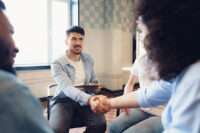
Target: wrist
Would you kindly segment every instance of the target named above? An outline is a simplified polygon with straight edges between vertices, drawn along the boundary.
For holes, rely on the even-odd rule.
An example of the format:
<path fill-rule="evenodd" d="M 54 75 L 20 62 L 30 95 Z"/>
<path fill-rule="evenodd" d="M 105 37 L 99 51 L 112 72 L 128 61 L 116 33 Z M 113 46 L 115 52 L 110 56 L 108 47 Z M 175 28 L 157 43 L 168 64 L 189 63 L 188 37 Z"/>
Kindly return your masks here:
<path fill-rule="evenodd" d="M 108 99 L 108 105 L 110 111 L 111 108 L 111 99 Z"/>
<path fill-rule="evenodd" d="M 133 90 L 130 90 L 126 89 L 125 91 L 124 89 L 124 94 L 127 94 L 131 92 Z"/>
<path fill-rule="evenodd" d="M 93 97 L 94 96 L 90 96 L 88 100 L 88 105 L 90 105 L 91 101 Z"/>

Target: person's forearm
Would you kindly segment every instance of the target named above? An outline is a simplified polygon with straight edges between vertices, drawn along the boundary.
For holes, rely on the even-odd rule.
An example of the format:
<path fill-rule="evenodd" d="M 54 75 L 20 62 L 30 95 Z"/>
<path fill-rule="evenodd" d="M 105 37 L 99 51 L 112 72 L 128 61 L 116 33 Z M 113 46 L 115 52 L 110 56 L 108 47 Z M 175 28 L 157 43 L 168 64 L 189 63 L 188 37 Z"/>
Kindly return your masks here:
<path fill-rule="evenodd" d="M 119 97 L 113 98 L 112 97 L 109 101 L 110 109 L 123 108 L 139 108 L 139 106 L 136 100 L 136 93 L 134 92 L 130 92 L 130 93 Z"/>
<path fill-rule="evenodd" d="M 133 85 L 135 84 L 130 84 L 128 82 L 124 89 L 124 94 L 126 94 L 133 91 Z"/>
<path fill-rule="evenodd" d="M 133 87 L 134 85 L 136 80 L 136 76 L 132 75 L 129 77 L 129 79 L 124 89 L 124 94 L 126 94 L 132 91 L 133 91 Z"/>

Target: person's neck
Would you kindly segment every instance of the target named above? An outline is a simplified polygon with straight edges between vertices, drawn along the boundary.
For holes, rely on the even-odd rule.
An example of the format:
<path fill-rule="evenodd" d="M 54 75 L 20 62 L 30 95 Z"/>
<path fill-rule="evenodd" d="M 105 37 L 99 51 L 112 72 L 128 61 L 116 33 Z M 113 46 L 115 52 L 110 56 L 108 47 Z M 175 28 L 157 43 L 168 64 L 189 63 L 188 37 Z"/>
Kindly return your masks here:
<path fill-rule="evenodd" d="M 1 70 L 11 73 L 15 75 L 17 75 L 15 69 L 11 66 L 0 66 L 0 70 Z"/>
<path fill-rule="evenodd" d="M 80 61 L 80 54 L 73 54 L 72 52 L 68 51 L 66 53 L 67 57 L 73 61 L 77 62 Z"/>

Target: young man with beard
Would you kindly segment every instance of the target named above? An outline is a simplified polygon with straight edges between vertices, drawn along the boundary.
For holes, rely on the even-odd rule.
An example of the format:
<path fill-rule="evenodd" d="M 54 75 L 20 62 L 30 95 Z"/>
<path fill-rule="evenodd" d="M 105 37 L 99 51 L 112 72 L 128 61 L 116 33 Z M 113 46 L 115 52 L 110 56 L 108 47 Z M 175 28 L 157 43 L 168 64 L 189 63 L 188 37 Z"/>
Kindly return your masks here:
<path fill-rule="evenodd" d="M 40 103 L 30 91 L 22 82 L 18 80 L 15 74 L 15 70 L 13 69 L 14 59 L 19 50 L 15 45 L 15 43 L 12 37 L 14 30 L 8 19 L 5 14 L 5 7 L 4 3 L 0 0 L 0 132 L 5 133 L 52 133 L 47 124 L 43 116 L 43 112 Z"/>
<path fill-rule="evenodd" d="M 58 87 L 54 96 L 51 100 L 51 106 L 50 125 L 56 133 L 64 133 L 68 132 L 72 122 L 74 115 L 78 116 L 83 121 L 86 126 L 86 133 L 104 133 L 106 128 L 106 123 L 105 116 L 93 113 L 92 109 L 97 105 L 98 100 L 93 100 L 99 97 L 94 98 L 92 92 L 88 88 L 84 89 L 85 88 L 78 88 L 74 86 L 87 84 L 91 83 L 96 80 L 96 76 L 94 70 L 94 66 L 93 59 L 87 53 L 81 52 L 84 44 L 84 33 L 85 35 L 84 29 L 78 26 L 73 26 L 66 31 L 67 38 L 66 38 L 65 42 L 68 47 L 68 49 L 63 56 L 57 59 L 52 63 L 51 68 L 53 76 L 58 85 Z M 100 97 L 103 98 L 103 96 Z"/>

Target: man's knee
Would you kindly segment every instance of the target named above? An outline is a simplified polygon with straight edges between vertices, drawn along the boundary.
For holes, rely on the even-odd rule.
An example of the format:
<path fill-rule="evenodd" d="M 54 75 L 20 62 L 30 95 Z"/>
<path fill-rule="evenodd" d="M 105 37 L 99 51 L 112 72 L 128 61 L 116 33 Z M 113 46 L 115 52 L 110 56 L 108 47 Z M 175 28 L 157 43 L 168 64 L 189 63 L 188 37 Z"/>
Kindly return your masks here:
<path fill-rule="evenodd" d="M 54 105 L 51 110 L 50 115 L 51 113 L 49 121 L 50 126 L 55 133 L 65 133 L 69 130 L 72 120 L 72 114 L 73 114 L 71 110 L 65 110 L 62 104 L 60 103 L 58 103 Z"/>
<path fill-rule="evenodd" d="M 92 131 L 95 131 L 97 133 L 104 133 L 106 131 L 107 123 L 106 125 L 106 120 L 104 119 L 99 119 L 98 121 L 94 121 L 88 125 L 88 129 Z"/>
<path fill-rule="evenodd" d="M 51 116 L 49 122 L 49 123 L 52 130 L 56 133 L 67 133 L 67 130 L 68 132 L 71 124 L 71 121 L 64 121 L 60 119 L 51 118 Z"/>
<path fill-rule="evenodd" d="M 69 128 L 65 126 L 51 126 L 51 129 L 56 133 L 65 133 L 69 132 Z"/>
<path fill-rule="evenodd" d="M 107 126 L 106 121 L 107 120 L 103 120 L 96 122 L 94 126 L 95 126 L 97 130 L 104 132 L 105 132 Z"/>
<path fill-rule="evenodd" d="M 107 126 L 106 121 L 103 121 L 99 123 L 98 126 L 99 129 L 103 129 L 105 131 Z"/>

